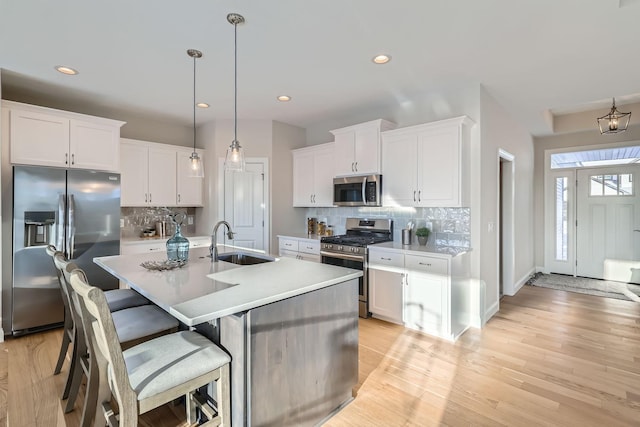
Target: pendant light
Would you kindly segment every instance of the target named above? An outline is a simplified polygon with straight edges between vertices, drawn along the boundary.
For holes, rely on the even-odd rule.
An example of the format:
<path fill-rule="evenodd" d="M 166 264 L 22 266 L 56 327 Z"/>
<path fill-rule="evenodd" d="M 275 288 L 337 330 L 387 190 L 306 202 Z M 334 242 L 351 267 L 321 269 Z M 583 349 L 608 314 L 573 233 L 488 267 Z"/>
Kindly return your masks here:
<path fill-rule="evenodd" d="M 204 178 L 204 173 L 202 161 L 196 151 L 196 59 L 202 57 L 202 52 L 194 49 L 188 49 L 187 54 L 193 58 L 193 151 L 190 157 L 190 166 L 188 176 L 194 178 Z"/>
<path fill-rule="evenodd" d="M 630 120 L 631 113 L 622 113 L 618 111 L 615 105 L 615 98 L 613 98 L 613 104 L 611 109 L 609 113 L 601 117 L 597 118 L 599 129 L 601 134 L 614 134 L 626 131 Z"/>
<path fill-rule="evenodd" d="M 235 171 L 240 172 L 244 171 L 245 165 L 244 154 L 237 138 L 237 25 L 246 22 L 243 16 L 235 13 L 231 13 L 227 15 L 227 21 L 234 26 L 234 138 L 230 146 L 228 147 L 225 159 L 224 168 L 228 171 Z"/>

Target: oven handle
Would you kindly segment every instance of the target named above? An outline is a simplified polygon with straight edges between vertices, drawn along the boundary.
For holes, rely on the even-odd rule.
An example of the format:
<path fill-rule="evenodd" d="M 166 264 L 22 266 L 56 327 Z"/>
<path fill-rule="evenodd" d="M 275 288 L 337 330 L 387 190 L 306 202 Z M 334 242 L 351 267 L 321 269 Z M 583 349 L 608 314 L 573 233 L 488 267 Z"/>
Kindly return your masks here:
<path fill-rule="evenodd" d="M 365 257 L 363 256 L 334 253 L 333 252 L 321 251 L 319 255 L 324 256 L 341 259 L 352 260 L 356 261 L 363 262 L 365 261 Z"/>

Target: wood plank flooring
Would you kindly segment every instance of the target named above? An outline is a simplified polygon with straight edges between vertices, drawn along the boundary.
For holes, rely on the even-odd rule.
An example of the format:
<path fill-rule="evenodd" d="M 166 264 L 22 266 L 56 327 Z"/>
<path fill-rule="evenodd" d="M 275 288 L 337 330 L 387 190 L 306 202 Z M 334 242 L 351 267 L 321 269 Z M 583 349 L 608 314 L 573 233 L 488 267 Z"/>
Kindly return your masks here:
<path fill-rule="evenodd" d="M 356 399 L 324 425 L 331 427 L 352 426 L 502 426 L 640 426 L 640 304 L 529 286 L 525 286 L 515 297 L 505 297 L 501 302 L 501 309 L 482 330 L 469 330 L 455 344 L 439 340 L 399 326 L 371 319 L 360 320 L 360 373 Z M 9 340 L 0 345 L 0 425 L 21 426 L 78 426 L 81 402 L 71 414 L 64 414 L 60 396 L 68 367 L 66 362 L 61 375 L 52 376 L 61 337 L 61 329 Z M 144 424 L 153 426 L 186 425 L 175 408 L 163 407 L 144 416 Z"/>

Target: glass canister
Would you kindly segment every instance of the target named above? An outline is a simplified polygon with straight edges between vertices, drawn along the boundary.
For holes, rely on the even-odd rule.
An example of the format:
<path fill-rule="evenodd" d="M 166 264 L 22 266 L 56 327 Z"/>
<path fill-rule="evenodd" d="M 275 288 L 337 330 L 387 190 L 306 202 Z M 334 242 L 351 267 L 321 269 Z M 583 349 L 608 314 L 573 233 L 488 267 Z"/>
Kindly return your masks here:
<path fill-rule="evenodd" d="M 173 219 L 175 223 L 175 234 L 171 238 L 167 240 L 166 246 L 167 250 L 167 259 L 173 261 L 188 261 L 189 251 L 189 240 L 181 234 L 181 230 L 182 220 L 179 219 L 179 215 L 177 215 L 171 219 Z"/>

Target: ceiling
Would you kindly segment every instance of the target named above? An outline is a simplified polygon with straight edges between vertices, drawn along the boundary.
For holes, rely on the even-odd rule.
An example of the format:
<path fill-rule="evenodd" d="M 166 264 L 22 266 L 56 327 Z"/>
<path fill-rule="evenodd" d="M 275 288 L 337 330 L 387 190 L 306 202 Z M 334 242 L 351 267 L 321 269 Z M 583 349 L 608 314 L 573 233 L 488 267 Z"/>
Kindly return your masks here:
<path fill-rule="evenodd" d="M 535 136 L 552 134 L 548 115 L 594 110 L 594 116 L 607 113 L 614 95 L 619 108 L 640 100 L 640 55 L 636 54 L 640 41 L 640 1 L 636 0 L 464 0 L 446 1 L 424 0 L 249 0 L 129 1 L 89 2 L 85 0 L 0 0 L 0 63 L 4 93 L 36 93 L 49 98 L 63 98 L 115 112 L 108 117 L 120 120 L 122 112 L 146 114 L 185 126 L 192 122 L 193 60 L 185 54 L 188 48 L 200 49 L 205 55 L 197 63 L 197 101 L 212 104 L 208 109 L 198 109 L 197 122 L 233 118 L 233 27 L 225 18 L 230 11 L 242 14 L 247 22 L 238 27 L 238 115 L 240 119 L 271 119 L 303 127 L 342 116 L 356 115 L 364 109 L 426 97 L 437 91 L 481 85 Z M 77 76 L 66 76 L 54 70 L 55 65 L 67 65 L 80 71 Z M 381 52 L 393 56 L 390 63 L 376 66 L 370 59 Z M 283 93 L 293 98 L 285 104 L 275 99 Z"/>

